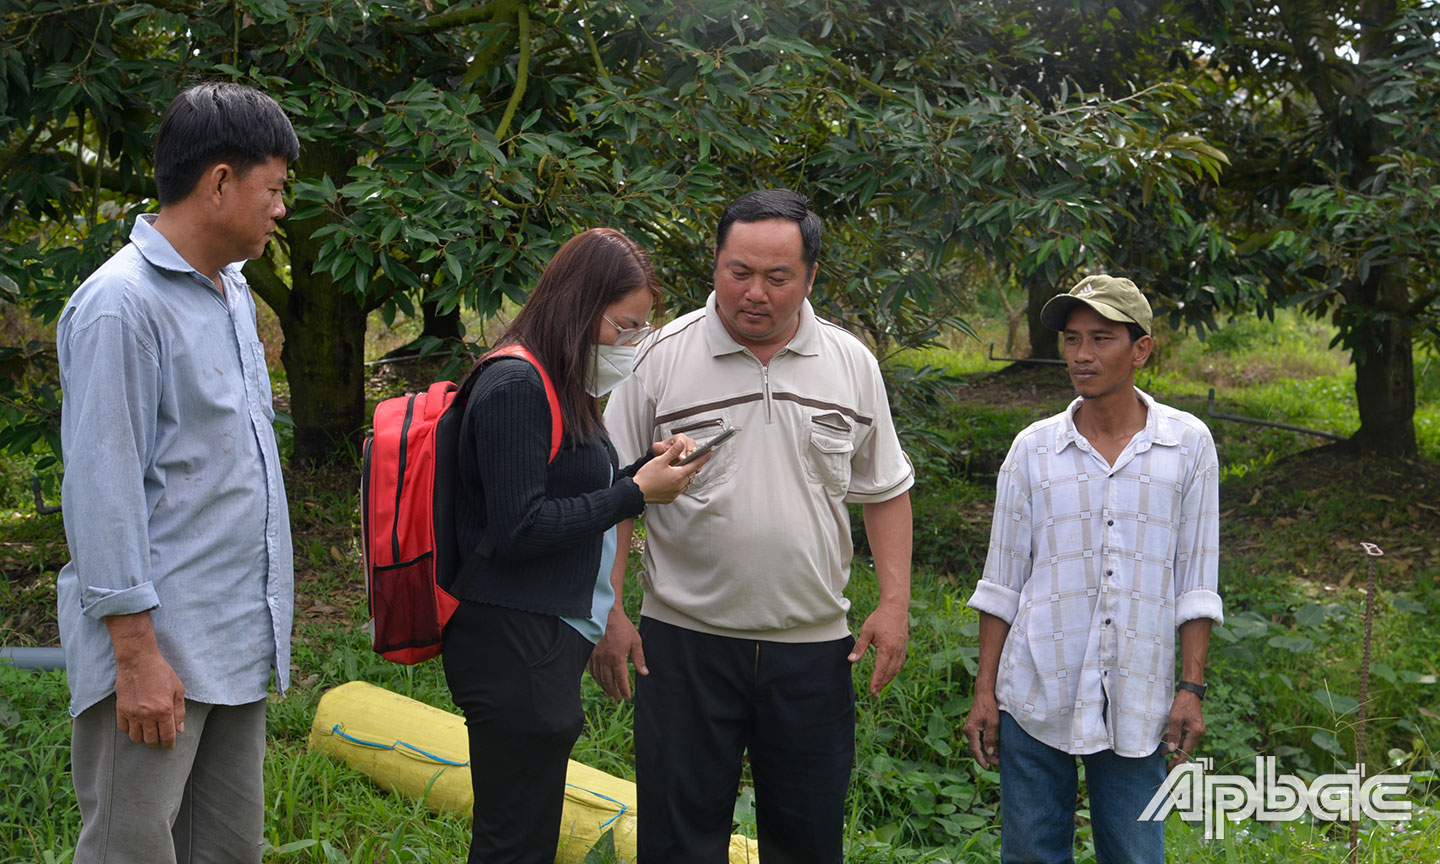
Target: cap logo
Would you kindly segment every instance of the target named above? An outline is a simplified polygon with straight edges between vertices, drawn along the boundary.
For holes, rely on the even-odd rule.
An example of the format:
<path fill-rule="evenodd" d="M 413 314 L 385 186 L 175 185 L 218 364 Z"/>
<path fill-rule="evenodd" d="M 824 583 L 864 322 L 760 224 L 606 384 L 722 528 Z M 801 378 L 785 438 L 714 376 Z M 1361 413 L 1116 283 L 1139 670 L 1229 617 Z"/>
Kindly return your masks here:
<path fill-rule="evenodd" d="M 1089 296 L 1095 293 L 1093 286 L 1087 284 L 1080 289 L 1079 296 Z"/>

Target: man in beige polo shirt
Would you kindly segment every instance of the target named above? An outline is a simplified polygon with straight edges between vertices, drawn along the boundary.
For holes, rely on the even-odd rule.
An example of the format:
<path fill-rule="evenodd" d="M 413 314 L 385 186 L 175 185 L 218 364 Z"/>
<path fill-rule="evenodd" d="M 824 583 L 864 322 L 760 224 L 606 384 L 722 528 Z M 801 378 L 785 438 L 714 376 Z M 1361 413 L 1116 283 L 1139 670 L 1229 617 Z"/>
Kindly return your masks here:
<path fill-rule="evenodd" d="M 726 428 L 739 428 L 674 505 L 647 514 L 642 619 L 638 632 L 617 601 L 589 668 L 612 699 L 630 697 L 629 660 L 638 668 L 635 721 L 640 859 L 649 862 L 725 862 L 742 759 L 747 752 L 754 782 L 760 847 L 767 862 L 840 862 L 842 858 L 844 803 L 853 761 L 855 697 L 851 667 L 873 643 L 877 658 L 868 689 L 877 696 L 904 663 L 907 642 L 913 470 L 897 439 L 877 361 L 856 337 L 816 317 L 808 302 L 820 250 L 821 223 L 802 197 L 787 190 L 762 190 L 742 196 L 727 207 L 717 231 L 714 289 L 705 306 L 672 322 L 642 344 L 633 377 L 614 393 L 606 411 L 607 428 L 622 458 L 637 456 L 659 430 L 705 441 Z M 843 592 L 851 570 L 849 503 L 861 503 L 880 588 L 880 601 L 852 639 Z M 624 555 L 611 574 L 617 597 L 623 597 Z M 621 524 L 620 549 L 628 548 L 629 526 Z"/>

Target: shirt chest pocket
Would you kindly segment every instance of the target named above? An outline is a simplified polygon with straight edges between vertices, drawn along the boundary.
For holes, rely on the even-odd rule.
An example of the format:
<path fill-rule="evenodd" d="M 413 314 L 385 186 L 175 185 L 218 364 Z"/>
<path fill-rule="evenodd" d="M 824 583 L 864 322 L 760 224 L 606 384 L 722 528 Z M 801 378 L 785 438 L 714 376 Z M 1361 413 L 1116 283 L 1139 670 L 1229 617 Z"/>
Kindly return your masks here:
<path fill-rule="evenodd" d="M 736 466 L 736 454 L 735 439 L 733 438 L 714 450 L 709 462 L 698 472 L 684 494 L 701 497 L 708 490 L 713 489 L 726 482 L 734 474 Z M 729 418 L 723 415 L 695 419 L 687 418 L 678 422 L 662 432 L 662 437 L 681 434 L 688 435 L 701 446 L 730 427 Z"/>
<path fill-rule="evenodd" d="M 805 463 L 807 476 L 813 481 L 821 484 L 832 494 L 843 495 L 848 489 L 851 476 L 851 460 L 854 452 L 853 425 L 840 414 L 832 412 L 813 416 L 808 423 L 808 441 L 805 447 Z"/>

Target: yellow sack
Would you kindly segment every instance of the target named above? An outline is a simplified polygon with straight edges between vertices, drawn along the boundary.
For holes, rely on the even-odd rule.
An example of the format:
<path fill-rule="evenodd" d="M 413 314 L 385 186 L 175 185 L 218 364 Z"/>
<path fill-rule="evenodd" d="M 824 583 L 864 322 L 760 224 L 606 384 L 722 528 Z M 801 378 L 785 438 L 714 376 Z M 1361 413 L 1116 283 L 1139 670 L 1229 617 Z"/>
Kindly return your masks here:
<path fill-rule="evenodd" d="M 382 787 L 413 798 L 423 798 L 429 810 L 469 813 L 474 806 L 464 718 L 364 682 L 350 682 L 324 693 L 317 707 L 308 743 L 311 750 L 338 756 Z M 633 783 L 571 760 L 568 767 L 557 863 L 579 864 L 606 832 L 612 833 L 615 852 L 622 861 L 635 861 L 636 797 Z M 758 861 L 758 849 L 753 840 L 736 834 L 730 841 L 730 862 L 737 864 Z"/>

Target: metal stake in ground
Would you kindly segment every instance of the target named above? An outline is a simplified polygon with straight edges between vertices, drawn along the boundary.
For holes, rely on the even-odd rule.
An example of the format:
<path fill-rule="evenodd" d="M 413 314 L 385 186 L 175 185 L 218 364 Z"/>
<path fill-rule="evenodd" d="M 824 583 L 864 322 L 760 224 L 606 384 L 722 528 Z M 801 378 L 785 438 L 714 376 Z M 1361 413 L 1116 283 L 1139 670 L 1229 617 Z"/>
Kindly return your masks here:
<path fill-rule="evenodd" d="M 1385 552 L 1373 543 L 1361 542 L 1362 547 L 1369 560 L 1366 588 L 1366 596 L 1357 729 L 1356 734 L 1356 764 L 1360 777 L 1364 777 L 1364 747 L 1368 699 L 1368 689 L 1371 659 L 1372 629 L 1376 596 L 1376 569 L 1377 559 L 1383 556 Z M 1350 827 L 1349 862 L 1357 862 L 1359 849 L 1358 834 L 1359 820 L 1352 801 L 1352 818 Z"/>

